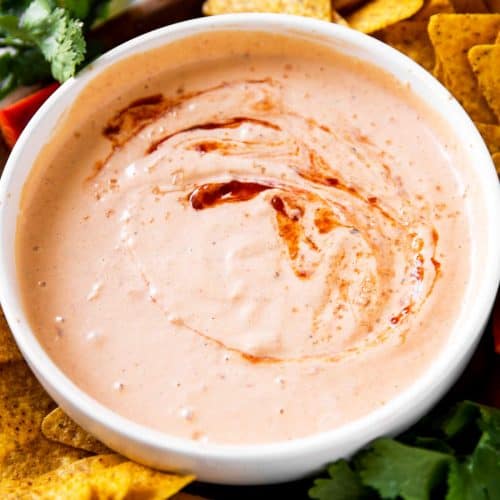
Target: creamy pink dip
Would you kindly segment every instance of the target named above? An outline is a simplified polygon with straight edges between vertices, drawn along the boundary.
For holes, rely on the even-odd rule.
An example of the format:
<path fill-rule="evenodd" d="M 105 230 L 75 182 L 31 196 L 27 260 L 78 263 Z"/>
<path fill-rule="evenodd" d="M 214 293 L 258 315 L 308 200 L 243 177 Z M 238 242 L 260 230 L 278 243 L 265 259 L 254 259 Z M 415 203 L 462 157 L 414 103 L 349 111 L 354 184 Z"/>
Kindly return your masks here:
<path fill-rule="evenodd" d="M 93 81 L 75 103 L 40 156 L 24 192 L 17 237 L 18 275 L 30 323 L 50 356 L 74 382 L 98 401 L 132 420 L 174 435 L 218 443 L 252 443 L 285 440 L 328 430 L 369 413 L 408 387 L 433 361 L 448 338 L 465 293 L 469 269 L 469 223 L 460 189 L 455 149 L 449 147 L 448 132 L 410 90 L 370 65 L 335 53 L 323 46 L 262 33 L 223 34 L 209 33 L 121 62 Z"/>

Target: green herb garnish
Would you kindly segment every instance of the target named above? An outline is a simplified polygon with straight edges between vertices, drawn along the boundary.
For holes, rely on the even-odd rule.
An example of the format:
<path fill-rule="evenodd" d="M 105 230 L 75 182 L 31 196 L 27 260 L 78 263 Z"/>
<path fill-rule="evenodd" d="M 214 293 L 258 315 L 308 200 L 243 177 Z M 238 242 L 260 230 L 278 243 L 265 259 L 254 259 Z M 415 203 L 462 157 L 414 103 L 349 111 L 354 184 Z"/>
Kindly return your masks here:
<path fill-rule="evenodd" d="M 108 0 L 0 0 L 0 99 L 20 85 L 28 85 L 53 78 L 62 82 L 73 76 L 79 67 L 84 63 L 86 56 L 85 32 L 101 17 L 106 14 L 106 10 L 112 2 Z"/>
<path fill-rule="evenodd" d="M 443 415 L 439 413 L 424 418 L 419 424 L 396 440 L 383 438 L 375 441 L 367 449 L 359 452 L 349 463 L 341 459 L 328 467 L 328 477 L 316 479 L 309 493 L 310 498 L 317 500 L 397 499 L 416 500 L 444 499 L 449 500 L 500 500 L 500 410 L 465 401 Z"/>

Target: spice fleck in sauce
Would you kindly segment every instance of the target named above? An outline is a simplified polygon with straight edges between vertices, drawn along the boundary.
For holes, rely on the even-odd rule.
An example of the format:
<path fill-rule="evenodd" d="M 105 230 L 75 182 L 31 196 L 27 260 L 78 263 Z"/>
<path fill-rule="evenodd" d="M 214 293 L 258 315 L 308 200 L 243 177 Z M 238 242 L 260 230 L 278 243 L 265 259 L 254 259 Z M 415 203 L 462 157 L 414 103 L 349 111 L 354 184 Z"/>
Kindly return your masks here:
<path fill-rule="evenodd" d="M 25 189 L 17 236 L 18 273 L 26 309 L 33 327 L 50 356 L 84 390 L 110 408 L 135 421 L 180 437 L 224 443 L 252 443 L 285 440 L 331 429 L 365 415 L 409 387 L 439 353 L 452 328 L 466 288 L 469 256 L 468 222 L 458 181 L 457 150 L 447 143 L 449 135 L 436 118 L 405 88 L 375 68 L 312 44 L 263 33 L 234 33 L 231 45 L 224 34 L 213 33 L 135 57 L 110 69 L 83 92 L 41 155 Z"/>

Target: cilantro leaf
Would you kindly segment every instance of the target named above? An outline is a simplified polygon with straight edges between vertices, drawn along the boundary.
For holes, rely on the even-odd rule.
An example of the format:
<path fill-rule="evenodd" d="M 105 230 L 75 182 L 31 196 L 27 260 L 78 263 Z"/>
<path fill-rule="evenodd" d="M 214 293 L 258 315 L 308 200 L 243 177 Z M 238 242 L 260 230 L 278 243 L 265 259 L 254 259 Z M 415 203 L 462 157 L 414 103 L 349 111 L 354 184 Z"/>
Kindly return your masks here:
<path fill-rule="evenodd" d="M 68 10 L 69 14 L 73 17 L 83 20 L 87 18 L 91 12 L 92 4 L 97 3 L 90 0 L 59 0 L 58 5 Z"/>
<path fill-rule="evenodd" d="M 0 75 L 4 75 L 0 81 L 0 98 L 1 98 L 8 94 L 16 85 L 16 81 L 14 76 L 10 70 L 10 67 L 12 59 L 12 55 L 10 51 L 4 53 L 0 55 Z"/>
<path fill-rule="evenodd" d="M 500 500 L 500 410 L 465 400 L 444 413 L 438 410 L 425 417 L 415 426 L 397 440 L 381 438 L 375 441 L 365 450 L 358 453 L 350 462 L 339 461 L 330 466 L 328 479 L 317 479 L 309 492 L 311 498 L 320 500 L 355 499 L 373 496 L 386 499 L 421 500 L 440 498 L 448 500 Z"/>
<path fill-rule="evenodd" d="M 345 460 L 341 460 L 329 466 L 328 471 L 330 478 L 326 479 L 316 479 L 313 486 L 309 491 L 310 498 L 320 500 L 358 500 L 372 498 L 371 492 L 361 482 L 358 476 L 352 470 Z"/>
<path fill-rule="evenodd" d="M 17 16 L 21 14 L 27 8 L 31 1 L 32 0 L 0 0 L 0 12 L 5 14 L 9 14 Z"/>
<path fill-rule="evenodd" d="M 83 63 L 95 57 L 95 50 L 88 52 L 84 35 L 96 21 L 101 21 L 111 13 L 115 4 L 122 7 L 122 0 L 0 0 L 0 98 L 21 85 L 47 81 L 51 77 L 62 82 L 73 76 Z"/>
<path fill-rule="evenodd" d="M 446 500 L 487 500 L 500 499 L 500 410 L 486 407 L 467 402 L 468 406 L 476 409 L 478 415 L 477 426 L 481 429 L 482 434 L 472 454 L 461 463 L 452 467 L 448 478 L 449 490 Z"/>
<path fill-rule="evenodd" d="M 455 406 L 442 421 L 440 427 L 442 431 L 448 438 L 452 438 L 456 436 L 466 429 L 469 426 L 474 423 L 479 414 L 479 406 L 472 402 L 466 401 Z"/>
<path fill-rule="evenodd" d="M 488 500 L 480 486 L 475 482 L 469 469 L 468 465 L 455 462 L 451 465 L 448 480 L 448 493 L 446 496 L 446 500 Z"/>
<path fill-rule="evenodd" d="M 4 97 L 17 87 L 21 85 L 31 85 L 38 82 L 42 82 L 50 79 L 50 67 L 42 55 L 38 50 L 29 48 L 25 49 L 20 49 L 10 48 L 3 51 L 0 55 L 0 99 Z"/>
<path fill-rule="evenodd" d="M 406 445 L 391 439 L 379 439 L 374 442 L 369 450 L 361 453 L 358 459 L 359 474 L 363 483 L 378 491 L 382 498 L 396 498 L 400 497 L 406 500 L 425 500 L 431 497 L 431 493 L 433 489 L 445 475 L 452 457 L 447 454 Z"/>
<path fill-rule="evenodd" d="M 32 43 L 31 37 L 26 33 L 24 29 L 19 28 L 19 19 L 15 15 L 5 14 L 0 16 L 0 31 L 4 37 L 4 40 L 7 36 L 10 41 L 14 41 L 23 42 L 28 44 L 28 45 Z M 2 45 L 10 44 L 7 40 L 7 42 Z"/>
<path fill-rule="evenodd" d="M 54 78 L 62 82 L 74 75 L 79 64 L 83 62 L 85 54 L 85 42 L 83 37 L 81 21 L 71 19 L 68 12 L 58 7 L 54 8 L 49 0 L 34 0 L 24 13 L 20 20 L 19 26 L 26 31 L 47 60 L 51 65 L 51 70 Z"/>
<path fill-rule="evenodd" d="M 449 490 L 446 500 L 492 500 L 500 498 L 500 448 L 492 446 L 487 435 L 483 441 L 483 437 L 472 455 L 462 463 L 453 464 L 448 479 Z"/>
<path fill-rule="evenodd" d="M 422 436 L 424 437 L 415 437 L 411 444 L 417 447 L 435 451 L 447 454 L 454 454 L 454 450 L 446 441 L 432 437 Z"/>
<path fill-rule="evenodd" d="M 481 417 L 479 423 L 479 427 L 484 434 L 486 434 L 490 443 L 497 448 L 500 448 L 500 410 L 482 405 L 478 405 L 480 412 Z"/>

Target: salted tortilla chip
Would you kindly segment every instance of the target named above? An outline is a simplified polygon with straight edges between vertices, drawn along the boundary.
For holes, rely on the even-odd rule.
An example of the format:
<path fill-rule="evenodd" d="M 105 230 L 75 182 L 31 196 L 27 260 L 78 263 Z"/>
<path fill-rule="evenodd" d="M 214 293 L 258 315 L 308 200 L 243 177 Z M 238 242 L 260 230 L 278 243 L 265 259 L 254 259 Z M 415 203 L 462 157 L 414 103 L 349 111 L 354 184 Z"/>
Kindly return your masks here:
<path fill-rule="evenodd" d="M 431 72 L 435 64 L 434 49 L 429 38 L 427 30 L 427 21 L 402 21 L 379 32 L 378 36 L 381 40 L 407 55 L 426 69 Z"/>
<path fill-rule="evenodd" d="M 193 479 L 193 477 L 164 474 L 130 462 L 116 455 L 100 455 L 89 458 L 87 452 L 48 440 L 42 433 L 41 426 L 44 416 L 54 408 L 55 404 L 41 386 L 23 360 L 0 364 L 0 499 L 7 499 L 61 499 L 66 498 L 91 500 L 99 498 L 115 499 L 134 498 L 162 499 L 172 496 Z"/>
<path fill-rule="evenodd" d="M 495 166 L 497 173 L 499 176 L 500 178 L 500 153 L 496 153 L 492 155 L 493 162 Z"/>
<path fill-rule="evenodd" d="M 486 4 L 484 0 L 452 0 L 456 12 L 461 13 L 485 13 L 489 12 Z"/>
<path fill-rule="evenodd" d="M 0 494 L 2 498 L 13 499 L 56 499 L 69 498 L 76 500 L 113 499 L 134 499 L 163 500 L 171 497 L 193 480 L 194 476 L 183 476 L 156 471 L 126 460 L 118 455 L 101 455 L 83 459 L 29 481 L 12 481 L 0 484 Z"/>
<path fill-rule="evenodd" d="M 31 441 L 26 445 L 22 446 L 18 444 L 11 446 L 1 460 L 0 487 L 0 492 L 3 484 L 12 481 L 24 480 L 30 481 L 42 475 L 66 465 L 89 455 L 86 452 L 55 443 L 40 435 Z M 4 498 L 1 494 L 0 498 Z"/>
<path fill-rule="evenodd" d="M 478 45 L 471 48 L 468 53 L 468 58 L 478 82 L 479 87 L 489 106 L 493 111 L 500 123 L 500 45 Z"/>
<path fill-rule="evenodd" d="M 372 0 L 348 16 L 347 21 L 352 28 L 365 33 L 372 33 L 409 18 L 421 9 L 425 0 Z"/>
<path fill-rule="evenodd" d="M 82 428 L 75 422 L 60 408 L 56 408 L 43 419 L 41 427 L 43 435 L 48 439 L 57 442 L 79 449 L 98 454 L 110 453 L 112 451 Z"/>
<path fill-rule="evenodd" d="M 422 9 L 413 16 L 412 20 L 422 21 L 423 20 L 427 20 L 433 15 L 441 13 L 451 13 L 455 12 L 453 5 L 450 0 L 426 0 Z"/>
<path fill-rule="evenodd" d="M 475 123 L 484 140 L 489 150 L 492 155 L 500 152 L 500 125 L 496 125 L 480 123 Z"/>
<path fill-rule="evenodd" d="M 41 423 L 44 417 L 55 405 L 32 374 L 25 362 L 20 361 L 0 364 L 0 485 L 3 481 L 17 479 L 32 478 L 79 459 L 88 454 L 84 452 L 54 443 L 46 439 L 41 433 Z"/>
<path fill-rule="evenodd" d="M 496 123 L 496 118 L 480 91 L 477 81 L 468 61 L 467 52 L 473 45 L 492 43 L 500 28 L 500 14 L 439 14 L 431 17 L 428 29 L 431 41 L 434 46 L 437 61 L 442 67 L 442 74 L 439 75 L 441 80 L 458 100 L 475 121 L 486 123 Z"/>
<path fill-rule="evenodd" d="M 283 13 L 317 18 L 320 19 L 330 21 L 332 17 L 332 9 L 330 0 L 207 0 L 203 6 L 203 13 L 207 15 L 212 15 L 228 13 L 255 12 Z"/>
<path fill-rule="evenodd" d="M 0 363 L 4 363 L 12 361 L 19 361 L 23 359 L 21 354 L 15 342 L 2 310 L 0 308 Z"/>

